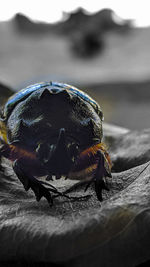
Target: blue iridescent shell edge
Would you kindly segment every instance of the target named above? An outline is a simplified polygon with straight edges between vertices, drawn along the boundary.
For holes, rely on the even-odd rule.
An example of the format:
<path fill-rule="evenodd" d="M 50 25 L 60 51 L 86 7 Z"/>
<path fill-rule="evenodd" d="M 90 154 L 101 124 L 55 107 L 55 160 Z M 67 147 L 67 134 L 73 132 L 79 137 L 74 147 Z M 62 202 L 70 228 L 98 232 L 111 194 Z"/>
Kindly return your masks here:
<path fill-rule="evenodd" d="M 51 82 L 43 82 L 34 84 L 27 87 L 19 91 L 13 95 L 9 98 L 5 105 L 5 113 L 7 114 L 8 109 L 14 106 L 22 100 L 23 100 L 31 94 L 36 91 L 40 89 L 45 87 L 49 87 L 49 89 L 58 88 L 58 90 L 65 89 L 69 91 L 71 93 L 76 95 L 92 105 L 94 109 L 98 114 L 98 115 L 102 114 L 101 108 L 100 107 L 96 101 L 87 94 L 81 90 L 71 85 L 63 83 L 58 82 L 54 82 L 50 81 Z"/>

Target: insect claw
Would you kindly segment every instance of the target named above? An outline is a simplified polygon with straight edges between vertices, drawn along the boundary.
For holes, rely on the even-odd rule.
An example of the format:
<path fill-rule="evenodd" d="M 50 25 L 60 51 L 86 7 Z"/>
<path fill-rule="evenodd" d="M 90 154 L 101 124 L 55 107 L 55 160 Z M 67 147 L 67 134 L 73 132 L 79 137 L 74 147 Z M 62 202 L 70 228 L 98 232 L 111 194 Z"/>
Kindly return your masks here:
<path fill-rule="evenodd" d="M 107 173 L 107 177 L 112 178 L 112 174 L 111 173 Z"/>
<path fill-rule="evenodd" d="M 88 182 L 84 190 L 85 193 L 93 181 L 93 178 L 92 180 Z"/>
<path fill-rule="evenodd" d="M 31 189 L 32 189 L 35 195 L 37 201 L 39 202 L 42 196 L 41 191 L 39 187 L 40 186 L 36 186 L 39 184 L 35 185 L 37 184 L 33 184 L 32 186 L 31 184 Z"/>
<path fill-rule="evenodd" d="M 61 175 L 56 175 L 56 179 L 60 179 L 61 177 Z"/>
<path fill-rule="evenodd" d="M 39 195 L 35 195 L 37 202 L 39 202 L 41 198 L 41 196 Z"/>
<path fill-rule="evenodd" d="M 110 190 L 104 181 L 103 180 L 102 188 L 106 190 L 107 191 L 109 191 Z"/>
<path fill-rule="evenodd" d="M 53 203 L 53 201 L 50 193 L 47 188 L 45 188 L 39 181 L 37 184 L 33 184 L 31 187 L 34 193 L 35 193 L 36 199 L 38 202 L 39 202 L 42 197 L 46 198 L 46 199 L 48 202 L 49 203 L 52 205 Z"/>
<path fill-rule="evenodd" d="M 51 181 L 49 180 L 53 181 L 53 179 L 52 175 L 47 175 L 46 180 L 49 181 Z"/>
<path fill-rule="evenodd" d="M 26 191 L 28 191 L 30 188 L 29 181 L 26 180 L 23 185 Z"/>
<path fill-rule="evenodd" d="M 98 197 L 97 195 L 99 201 L 102 202 L 103 200 L 102 193 L 100 193 Z"/>

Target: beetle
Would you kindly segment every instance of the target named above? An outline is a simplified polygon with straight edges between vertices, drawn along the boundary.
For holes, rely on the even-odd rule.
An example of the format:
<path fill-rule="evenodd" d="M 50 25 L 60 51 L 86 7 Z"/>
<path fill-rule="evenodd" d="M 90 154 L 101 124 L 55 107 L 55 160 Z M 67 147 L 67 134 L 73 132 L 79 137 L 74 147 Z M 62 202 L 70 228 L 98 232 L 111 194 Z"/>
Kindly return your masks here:
<path fill-rule="evenodd" d="M 95 189 L 98 200 L 102 201 L 102 190 L 108 188 L 105 182 L 105 177 L 111 177 L 111 161 L 105 146 L 101 141 L 103 136 L 102 127 L 103 113 L 98 103 L 87 94 L 71 85 L 57 82 L 43 82 L 26 87 L 10 97 L 4 106 L 0 121 L 0 157 L 5 157 L 12 161 L 13 170 L 23 185 L 26 191 L 30 189 L 34 192 L 37 202 L 43 197 L 52 205 L 54 197 L 67 195 L 58 191 L 51 183 L 38 179 L 38 177 L 47 176 L 47 180 L 51 181 L 54 175 L 58 180 L 63 176 L 70 179 L 86 180 L 87 184 L 87 188 L 93 182 L 95 185 Z"/>

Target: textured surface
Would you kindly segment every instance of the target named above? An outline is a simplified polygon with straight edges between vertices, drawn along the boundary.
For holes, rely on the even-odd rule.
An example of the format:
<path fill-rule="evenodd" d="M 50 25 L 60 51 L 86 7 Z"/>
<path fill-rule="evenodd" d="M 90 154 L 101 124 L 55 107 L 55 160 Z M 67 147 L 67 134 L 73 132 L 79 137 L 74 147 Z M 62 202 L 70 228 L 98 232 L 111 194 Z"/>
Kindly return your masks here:
<path fill-rule="evenodd" d="M 44 199 L 37 204 L 32 192 L 25 192 L 16 177 L 12 173 L 7 161 L 4 162 L 5 168 L 5 176 L 0 173 L 0 261 L 5 260 L 0 266 L 42 266 L 51 266 L 50 262 L 61 261 L 62 266 L 103 266 L 135 266 L 149 259 L 149 219 L 149 167 L 145 168 L 149 162 L 149 130 L 140 132 L 131 132 L 127 135 L 127 131 L 107 125 L 105 131 L 110 148 L 114 166 L 113 181 L 109 180 L 110 188 L 109 194 L 104 196 L 105 200 L 102 205 L 96 200 L 95 195 L 87 202 L 64 202 L 64 198 L 57 201 L 51 210 Z M 21 88 L 29 84 L 43 80 L 64 81 L 78 86 L 83 89 L 89 85 L 89 92 L 102 106 L 105 115 L 105 119 L 133 129 L 142 129 L 148 126 L 150 114 L 149 103 L 150 81 L 141 81 L 149 77 L 150 71 L 149 48 L 150 40 L 149 29 L 134 29 L 128 36 L 108 34 L 105 40 L 107 46 L 103 54 L 90 61 L 81 60 L 71 55 L 69 42 L 60 37 L 56 38 L 52 36 L 39 37 L 19 35 L 10 22 L 1 24 L 0 31 L 1 35 L 0 52 L 1 59 L 0 63 L 1 81 L 15 88 Z M 136 80 L 142 82 L 112 84 L 112 80 L 118 81 L 118 79 L 125 81 Z M 101 82 L 110 81 L 110 84 L 98 84 Z M 32 261 L 31 265 L 24 262 L 25 261 Z M 57 185 L 63 187 L 63 181 Z M 82 194 L 83 190 L 78 190 L 78 194 Z M 1 88 L 1 95 L 5 92 Z M 13 258 L 16 262 L 12 263 Z"/>
<path fill-rule="evenodd" d="M 14 174 L 13 173 L 9 161 L 3 160 L 3 164 L 5 171 L 5 175 L 1 174 L 0 185 L 1 190 L 0 199 L 0 261 L 25 261 L 52 263 L 59 263 L 64 266 L 86 266 L 90 267 L 107 266 L 136 266 L 150 258 L 149 254 L 150 244 L 149 240 L 150 228 L 149 224 L 150 218 L 150 210 L 149 206 L 150 198 L 150 185 L 149 181 L 150 173 L 150 168 L 148 148 L 150 135 L 149 130 L 137 133 L 107 125 L 104 128 L 106 140 L 111 145 L 111 153 L 114 165 L 113 179 L 108 179 L 110 190 L 107 194 L 104 191 L 104 201 L 100 204 L 97 200 L 92 187 L 87 191 L 92 195 L 89 200 L 73 202 L 62 199 L 55 200 L 55 204 L 51 209 L 43 198 L 38 204 L 34 198 L 32 192 L 25 192 Z M 60 180 L 53 182 L 62 190 L 68 187 L 73 182 Z M 80 195 L 84 193 L 84 188 L 80 188 L 71 195 Z M 131 140 L 131 145 L 127 144 L 127 139 Z M 120 163 L 118 172 L 118 158 Z"/>

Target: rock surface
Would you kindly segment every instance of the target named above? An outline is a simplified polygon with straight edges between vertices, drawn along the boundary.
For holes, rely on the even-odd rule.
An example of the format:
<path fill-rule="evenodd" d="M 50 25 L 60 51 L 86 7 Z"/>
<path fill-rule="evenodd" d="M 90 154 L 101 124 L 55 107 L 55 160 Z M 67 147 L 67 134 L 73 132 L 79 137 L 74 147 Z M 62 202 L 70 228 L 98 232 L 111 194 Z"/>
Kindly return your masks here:
<path fill-rule="evenodd" d="M 150 200 L 150 160 L 149 151 L 150 129 L 139 132 L 131 131 L 109 125 L 104 125 L 105 141 L 108 145 L 114 166 L 113 169 L 113 178 L 107 180 L 110 190 L 111 191 L 103 193 L 104 201 L 101 203 L 97 201 L 94 190 L 92 186 L 88 189 L 88 194 L 92 195 L 88 200 L 72 202 L 61 198 L 55 200 L 54 206 L 50 208 L 44 198 L 38 203 L 37 203 L 32 192 L 25 192 L 22 186 L 13 172 L 9 162 L 4 159 L 3 164 L 6 173 L 0 173 L 0 186 L 1 190 L 0 199 L 0 261 L 6 264 L 9 262 L 21 263 L 17 266 L 23 266 L 26 261 L 33 266 L 40 266 L 40 262 L 46 265 L 41 266 L 53 266 L 58 263 L 60 266 L 85 267 L 100 267 L 119 266 L 123 267 L 136 266 L 150 259 L 150 243 L 149 239 L 150 231 L 150 210 L 149 206 Z M 61 179 L 54 182 L 58 189 L 64 190 L 74 182 Z M 84 187 L 72 192 L 72 195 L 84 195 Z"/>

